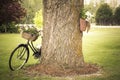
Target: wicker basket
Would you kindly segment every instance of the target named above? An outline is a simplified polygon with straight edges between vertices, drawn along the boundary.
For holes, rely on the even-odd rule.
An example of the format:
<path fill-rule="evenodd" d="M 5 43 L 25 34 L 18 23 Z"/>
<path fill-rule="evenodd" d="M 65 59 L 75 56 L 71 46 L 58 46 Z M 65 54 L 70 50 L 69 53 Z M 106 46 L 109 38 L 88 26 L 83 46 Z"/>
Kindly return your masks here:
<path fill-rule="evenodd" d="M 28 33 L 26 32 L 22 32 L 21 36 L 22 34 L 22 38 L 26 39 L 30 41 L 35 41 L 38 37 L 40 35 Z"/>

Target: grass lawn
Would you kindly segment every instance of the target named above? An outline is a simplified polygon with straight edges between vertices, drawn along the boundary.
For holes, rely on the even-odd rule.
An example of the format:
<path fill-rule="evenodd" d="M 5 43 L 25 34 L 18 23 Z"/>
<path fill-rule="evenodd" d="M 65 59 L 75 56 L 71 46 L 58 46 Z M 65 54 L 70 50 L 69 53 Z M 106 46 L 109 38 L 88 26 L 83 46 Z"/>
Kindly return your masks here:
<path fill-rule="evenodd" d="M 120 80 L 120 28 L 116 28 L 112 29 L 113 28 L 108 29 L 104 29 L 92 28 L 89 33 L 87 33 L 85 32 L 83 36 L 83 51 L 85 62 L 94 63 L 95 63 L 101 66 L 102 67 L 102 71 L 101 75 L 97 76 L 96 75 L 88 76 L 82 76 L 64 77 L 59 78 L 61 77 L 42 76 L 36 76 L 38 75 L 33 76 L 29 76 L 25 74 L 24 75 L 22 70 L 16 71 L 10 71 L 8 65 L 8 61 L 10 54 L 10 53 L 19 43 L 23 43 L 27 42 L 25 40 L 21 38 L 19 34 L 0 34 L 0 80 Z M 34 60 L 34 59 L 31 54 L 29 61 L 26 66 L 29 65 L 33 65 L 38 63 L 38 60 Z M 36 44 L 41 42 L 40 41 L 40 40 L 36 42 Z"/>

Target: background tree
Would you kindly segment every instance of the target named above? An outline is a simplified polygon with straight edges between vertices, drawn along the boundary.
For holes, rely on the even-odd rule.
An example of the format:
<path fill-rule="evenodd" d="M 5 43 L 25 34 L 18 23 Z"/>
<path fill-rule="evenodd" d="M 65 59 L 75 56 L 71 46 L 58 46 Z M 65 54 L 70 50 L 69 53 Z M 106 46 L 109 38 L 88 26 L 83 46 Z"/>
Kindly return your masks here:
<path fill-rule="evenodd" d="M 110 25 L 112 20 L 111 20 L 113 16 L 112 10 L 107 3 L 103 4 L 98 8 L 98 9 L 96 13 L 95 20 L 96 20 L 96 24 L 101 25 Z"/>
<path fill-rule="evenodd" d="M 105 0 L 90 0 L 90 3 L 88 4 L 84 4 L 84 9 L 88 11 L 93 15 L 91 21 L 91 22 L 95 23 L 95 14 L 100 5 L 105 3 Z M 86 1 L 87 3 L 87 0 Z"/>
<path fill-rule="evenodd" d="M 43 16 L 42 9 L 40 10 L 39 11 L 35 13 L 35 16 L 33 20 L 35 25 L 40 28 L 44 27 L 43 26 Z"/>
<path fill-rule="evenodd" d="M 120 25 L 120 6 L 119 6 L 115 9 L 114 18 L 114 22 L 116 25 Z"/>
<path fill-rule="evenodd" d="M 34 22 L 34 20 L 33 20 L 36 15 L 36 11 L 37 12 L 42 9 L 42 4 L 43 6 L 42 1 L 43 0 L 23 0 L 22 2 L 22 6 L 25 7 L 27 14 L 22 23 L 33 24 Z"/>
<path fill-rule="evenodd" d="M 0 25 L 4 24 L 5 26 L 6 24 L 5 31 L 5 32 L 8 30 L 6 29 L 10 27 L 9 24 L 15 22 L 13 23 L 18 23 L 19 22 L 23 19 L 26 14 L 26 12 L 24 8 L 23 9 L 19 1 L 20 0 L 0 0 Z"/>
<path fill-rule="evenodd" d="M 83 0 L 43 0 L 44 8 L 44 19 L 43 36 L 42 53 L 41 64 L 46 66 L 51 65 L 53 66 L 51 67 L 55 67 L 57 66 L 65 68 L 77 68 L 84 65 L 84 60 L 82 52 L 82 33 L 79 28 L 79 23 L 80 15 L 79 17 L 80 8 L 82 8 L 83 4 Z"/>

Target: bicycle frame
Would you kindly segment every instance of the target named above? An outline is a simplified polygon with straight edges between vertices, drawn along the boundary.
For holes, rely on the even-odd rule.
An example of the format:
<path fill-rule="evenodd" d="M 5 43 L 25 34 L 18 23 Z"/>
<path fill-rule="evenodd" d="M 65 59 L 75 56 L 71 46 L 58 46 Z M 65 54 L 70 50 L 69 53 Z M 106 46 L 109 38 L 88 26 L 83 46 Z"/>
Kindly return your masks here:
<path fill-rule="evenodd" d="M 9 60 L 9 67 L 12 71 L 20 69 L 25 65 L 25 62 L 26 64 L 29 58 L 30 50 L 29 50 L 30 48 L 33 52 L 33 55 L 35 59 L 39 59 L 41 55 L 41 46 L 40 49 L 36 48 L 33 43 L 33 41 L 34 41 L 36 40 L 31 41 L 33 40 L 29 40 L 26 38 L 24 39 L 27 39 L 27 43 L 24 44 L 24 43 L 18 45 L 11 53 Z M 15 59 L 16 59 L 16 61 L 12 60 Z M 40 32 L 42 31 L 37 31 Z M 14 63 L 16 64 L 11 64 Z"/>
<path fill-rule="evenodd" d="M 37 49 L 34 47 L 33 42 L 28 40 L 27 43 L 27 44 L 31 49 L 34 53 L 37 52 Z"/>

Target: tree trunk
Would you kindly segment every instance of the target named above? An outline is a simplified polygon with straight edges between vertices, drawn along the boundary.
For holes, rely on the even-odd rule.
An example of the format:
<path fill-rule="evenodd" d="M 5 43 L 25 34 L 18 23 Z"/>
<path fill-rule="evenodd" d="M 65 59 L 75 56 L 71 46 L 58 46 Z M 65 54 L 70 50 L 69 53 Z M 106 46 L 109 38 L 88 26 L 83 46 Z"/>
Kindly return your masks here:
<path fill-rule="evenodd" d="M 65 68 L 75 68 L 83 66 L 84 62 L 84 60 L 82 52 L 82 33 L 79 28 L 79 22 L 80 16 L 79 18 L 80 9 L 83 5 L 83 0 L 43 0 L 44 8 L 44 19 L 43 36 L 42 49 L 42 53 L 41 64 L 46 66 L 48 65 L 59 66 Z"/>

